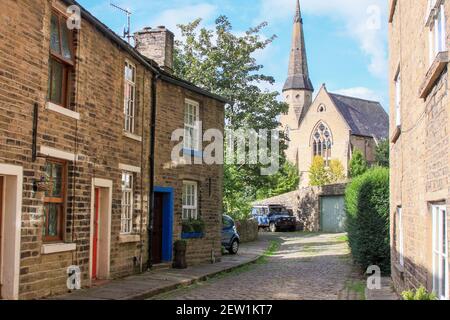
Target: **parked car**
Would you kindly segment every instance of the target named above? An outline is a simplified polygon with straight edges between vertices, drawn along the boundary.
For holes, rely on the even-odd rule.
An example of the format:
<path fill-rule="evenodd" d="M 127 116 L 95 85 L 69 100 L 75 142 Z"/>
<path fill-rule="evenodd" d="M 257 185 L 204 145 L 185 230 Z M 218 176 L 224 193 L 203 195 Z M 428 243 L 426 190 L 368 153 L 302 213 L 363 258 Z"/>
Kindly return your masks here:
<path fill-rule="evenodd" d="M 251 213 L 254 218 L 258 221 L 258 225 L 260 229 L 270 228 L 270 222 L 269 215 L 273 213 L 276 213 L 287 212 L 287 210 L 284 206 L 280 205 L 263 205 L 261 206 L 254 206 Z"/>
<path fill-rule="evenodd" d="M 292 215 L 286 210 L 286 211 L 277 212 L 273 212 L 269 213 L 268 217 L 269 221 L 269 229 L 271 232 L 286 231 L 290 231 L 292 232 L 296 231 L 297 224 L 296 222 L 296 218 Z"/>
<path fill-rule="evenodd" d="M 230 254 L 237 254 L 239 250 L 240 241 L 240 237 L 237 231 L 236 225 L 233 219 L 227 215 L 223 215 L 222 241 L 222 245 L 224 246 L 226 250 L 228 250 Z"/>

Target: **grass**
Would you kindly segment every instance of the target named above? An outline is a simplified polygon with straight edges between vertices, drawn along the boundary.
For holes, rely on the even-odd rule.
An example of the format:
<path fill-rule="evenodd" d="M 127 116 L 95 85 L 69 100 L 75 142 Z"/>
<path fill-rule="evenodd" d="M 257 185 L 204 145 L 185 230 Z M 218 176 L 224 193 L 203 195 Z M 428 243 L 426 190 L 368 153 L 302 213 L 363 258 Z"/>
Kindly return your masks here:
<path fill-rule="evenodd" d="M 262 265 L 267 263 L 269 257 L 274 256 L 279 249 L 281 245 L 279 241 L 271 241 L 268 247 L 261 256 L 257 260 L 252 263 L 247 264 L 233 269 L 229 271 L 224 271 L 207 278 L 204 280 L 197 281 L 191 285 L 185 286 L 182 285 L 178 288 L 174 290 L 164 294 L 164 293 L 153 298 L 152 299 L 156 298 L 166 300 L 171 298 L 174 294 L 193 289 L 203 286 L 207 284 L 227 277 L 234 276 L 250 271 L 257 265 Z"/>
<path fill-rule="evenodd" d="M 365 296 L 366 282 L 362 280 L 347 280 L 345 288 L 350 292 L 352 292 L 356 294 L 360 300 L 365 300 L 366 298 Z"/>
<path fill-rule="evenodd" d="M 337 241 L 342 242 L 348 242 L 348 240 L 349 240 L 347 235 L 341 235 L 343 236 L 339 236 L 337 239 Z"/>

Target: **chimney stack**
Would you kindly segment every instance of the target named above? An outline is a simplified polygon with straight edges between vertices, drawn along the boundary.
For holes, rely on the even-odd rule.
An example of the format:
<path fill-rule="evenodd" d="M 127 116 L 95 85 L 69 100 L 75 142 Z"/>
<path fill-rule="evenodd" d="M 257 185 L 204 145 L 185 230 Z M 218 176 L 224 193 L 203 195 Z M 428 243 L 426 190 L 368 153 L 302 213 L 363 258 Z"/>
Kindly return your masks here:
<path fill-rule="evenodd" d="M 135 44 L 135 48 L 143 55 L 153 60 L 164 70 L 171 73 L 173 72 L 173 62 L 174 40 L 174 34 L 163 26 L 159 26 L 156 28 L 147 27 L 142 30 L 137 32 L 134 34 Z"/>

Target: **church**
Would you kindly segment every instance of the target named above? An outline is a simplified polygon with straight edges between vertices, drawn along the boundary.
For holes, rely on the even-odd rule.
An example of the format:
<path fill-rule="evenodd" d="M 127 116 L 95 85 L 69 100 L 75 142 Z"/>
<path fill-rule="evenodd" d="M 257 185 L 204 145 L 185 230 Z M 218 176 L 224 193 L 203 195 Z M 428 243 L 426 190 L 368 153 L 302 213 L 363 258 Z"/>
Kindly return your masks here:
<path fill-rule="evenodd" d="M 280 117 L 281 126 L 288 138 L 288 147 L 286 154 L 288 160 L 297 165 L 301 176 L 300 187 L 309 186 L 309 171 L 314 156 L 323 156 L 326 165 L 333 159 L 339 160 L 347 173 L 350 161 L 354 150 L 359 149 L 369 164 L 375 163 L 375 150 L 378 143 L 388 137 L 389 127 L 389 117 L 379 102 L 335 94 L 328 91 L 324 83 L 313 100 L 314 88 L 309 75 L 302 17 L 299 0 L 297 0 L 297 6 L 294 21 L 288 76 L 283 88 L 283 99 L 289 106 L 288 112 Z"/>

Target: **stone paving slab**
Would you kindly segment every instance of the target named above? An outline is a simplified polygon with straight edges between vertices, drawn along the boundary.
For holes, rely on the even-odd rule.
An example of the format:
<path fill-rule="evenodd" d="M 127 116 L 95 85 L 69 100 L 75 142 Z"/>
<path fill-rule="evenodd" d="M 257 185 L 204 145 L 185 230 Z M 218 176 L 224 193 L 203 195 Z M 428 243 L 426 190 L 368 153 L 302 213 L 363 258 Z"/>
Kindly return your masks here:
<path fill-rule="evenodd" d="M 400 300 L 400 298 L 394 290 L 393 288 L 393 284 L 391 278 L 387 277 L 383 277 L 381 281 L 381 289 L 377 290 L 378 289 L 374 289 L 372 290 L 366 289 L 366 299 L 369 300 Z"/>
<path fill-rule="evenodd" d="M 263 237 L 258 241 L 246 244 L 242 244 L 238 255 L 224 255 L 219 263 L 212 264 L 208 264 L 191 267 L 183 270 L 171 269 L 162 269 L 148 272 L 138 275 L 134 275 L 123 279 L 111 281 L 101 286 L 77 291 L 66 295 L 52 297 L 51 300 L 138 300 L 147 299 L 156 295 L 171 291 L 180 287 L 189 285 L 220 273 L 230 271 L 241 266 L 255 262 L 260 257 L 263 255 L 269 244 L 269 238 Z"/>

